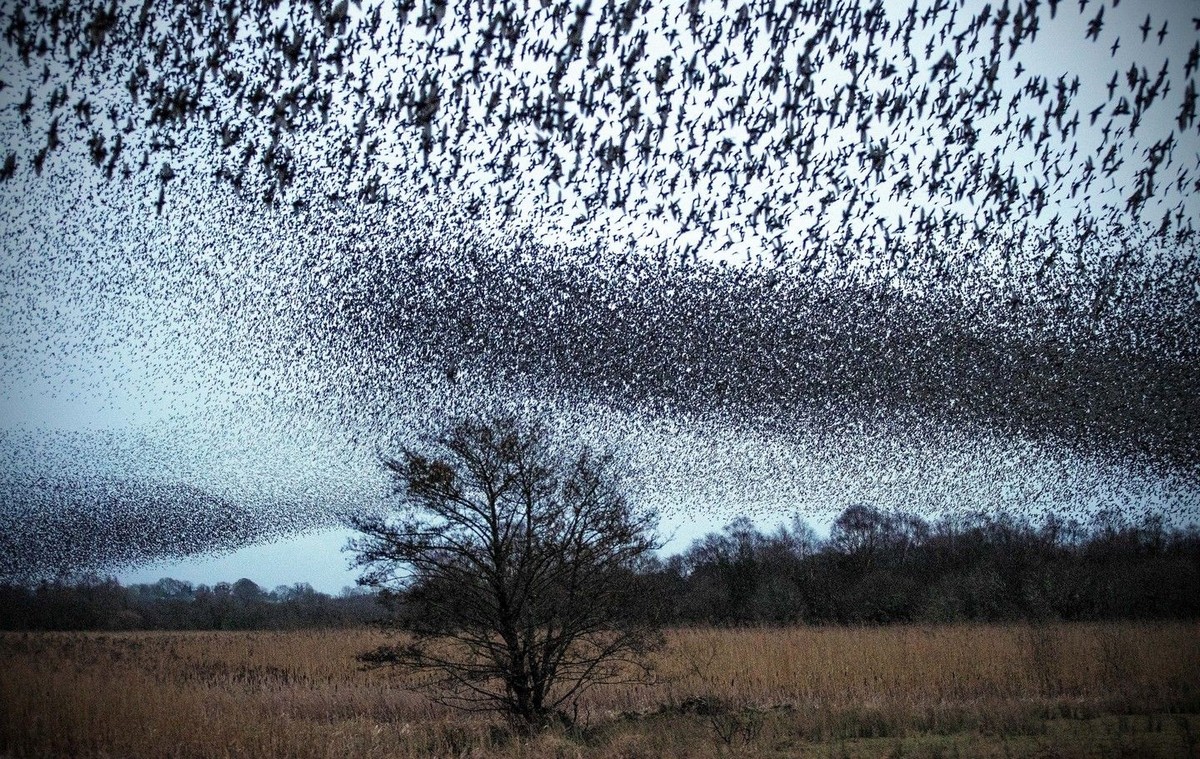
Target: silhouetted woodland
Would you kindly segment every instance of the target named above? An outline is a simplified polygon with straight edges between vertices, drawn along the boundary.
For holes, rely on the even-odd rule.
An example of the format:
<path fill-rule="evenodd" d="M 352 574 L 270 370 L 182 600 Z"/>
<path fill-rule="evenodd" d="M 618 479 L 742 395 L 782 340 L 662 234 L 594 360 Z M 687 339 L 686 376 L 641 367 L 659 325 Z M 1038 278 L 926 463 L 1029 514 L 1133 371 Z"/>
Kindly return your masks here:
<path fill-rule="evenodd" d="M 1084 522 L 1050 514 L 1038 521 L 1012 515 L 984 513 L 927 520 L 912 514 L 856 505 L 843 510 L 824 539 L 799 517 L 768 534 L 743 517 L 696 541 L 683 553 L 650 561 L 642 570 L 643 608 L 630 611 L 665 625 L 850 624 L 1200 618 L 1200 527 L 1169 526 L 1162 515 L 1149 512 L 1137 518 L 1105 511 Z M 48 581 L 32 586 L 0 583 L 0 630 L 228 629 L 286 629 L 353 626 L 371 622 L 385 615 L 374 594 L 348 588 L 335 598 L 302 583 L 266 591 L 247 578 L 210 587 L 167 578 L 152 584 L 121 585 L 114 579 L 91 576 L 71 581 Z"/>
<path fill-rule="evenodd" d="M 245 577 L 233 583 L 221 582 L 210 587 L 164 577 L 155 583 L 121 586 L 115 579 L 87 576 L 69 581 L 46 581 L 31 587 L 17 584 L 0 584 L 0 630 L 231 630 L 347 627 L 365 624 L 382 616 L 374 595 L 347 588 L 338 597 L 318 592 L 304 582 L 267 591 Z"/>
<path fill-rule="evenodd" d="M 914 515 L 857 505 L 847 508 L 834 522 L 826 540 L 799 519 L 769 535 L 759 531 L 748 519 L 738 519 L 657 566 L 651 573 L 665 607 L 658 612 L 671 623 L 733 625 L 770 623 L 869 624 L 919 622 L 1194 618 L 1200 614 L 1200 530 L 1168 527 L 1162 515 L 1147 514 L 1135 519 L 1112 512 L 1101 513 L 1085 523 L 1050 514 L 1037 523 L 1017 516 L 988 513 L 950 517 L 931 522 Z"/>

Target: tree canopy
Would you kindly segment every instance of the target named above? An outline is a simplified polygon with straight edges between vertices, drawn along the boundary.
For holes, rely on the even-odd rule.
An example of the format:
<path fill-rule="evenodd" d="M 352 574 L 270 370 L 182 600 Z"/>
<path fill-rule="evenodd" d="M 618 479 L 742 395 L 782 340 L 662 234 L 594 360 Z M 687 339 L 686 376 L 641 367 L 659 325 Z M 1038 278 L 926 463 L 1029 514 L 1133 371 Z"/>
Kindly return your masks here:
<path fill-rule="evenodd" d="M 655 514 L 637 506 L 622 490 L 618 463 L 613 455 L 559 447 L 542 427 L 510 417 L 459 420 L 436 438 L 428 449 L 408 449 L 384 462 L 404 500 L 398 519 L 370 515 L 354 521 L 362 536 L 350 545 L 365 571 L 362 584 L 395 592 L 404 608 L 398 624 L 413 636 L 409 642 L 383 648 L 363 657 L 375 664 L 398 663 L 435 676 L 423 685 L 441 702 L 469 709 L 498 709 L 526 728 L 565 710 L 583 690 L 595 684 L 644 678 L 647 664 L 639 657 L 659 641 L 650 622 L 639 613 L 637 571 L 655 547 Z"/>

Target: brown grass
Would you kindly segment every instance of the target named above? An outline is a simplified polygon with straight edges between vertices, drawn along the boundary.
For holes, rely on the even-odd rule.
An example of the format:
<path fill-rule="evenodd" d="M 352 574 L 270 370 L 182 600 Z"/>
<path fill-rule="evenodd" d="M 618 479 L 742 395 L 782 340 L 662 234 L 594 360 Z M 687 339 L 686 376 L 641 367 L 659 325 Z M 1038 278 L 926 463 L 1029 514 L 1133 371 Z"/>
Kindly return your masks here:
<path fill-rule="evenodd" d="M 10 756 L 148 757 L 711 756 L 951 756 L 955 755 L 1138 756 L 1197 756 L 1200 700 L 1200 624 L 1174 623 L 852 628 L 807 628 L 673 631 L 657 663 L 657 684 L 595 689 L 581 702 L 580 727 L 519 741 L 489 717 L 450 712 L 403 688 L 403 672 L 359 670 L 354 655 L 385 642 L 378 632 L 46 634 L 0 635 L 0 754 Z"/>

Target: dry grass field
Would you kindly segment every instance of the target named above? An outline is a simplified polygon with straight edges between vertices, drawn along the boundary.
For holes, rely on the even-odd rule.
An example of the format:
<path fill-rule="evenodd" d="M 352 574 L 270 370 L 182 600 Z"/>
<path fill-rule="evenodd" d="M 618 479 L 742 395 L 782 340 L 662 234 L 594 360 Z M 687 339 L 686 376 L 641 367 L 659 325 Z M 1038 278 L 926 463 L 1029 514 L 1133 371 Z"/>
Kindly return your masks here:
<path fill-rule="evenodd" d="M 0 637 L 0 755 L 86 757 L 601 757 L 814 756 L 827 757 L 1079 756 L 1200 757 L 1200 624 L 1173 623 L 849 628 L 806 628 L 674 631 L 657 661 L 658 682 L 651 686 L 596 689 L 584 697 L 577 726 L 519 740 L 488 716 L 448 712 L 403 688 L 403 673 L 359 670 L 354 655 L 382 643 L 381 634 L 369 630 L 274 633 L 7 634 Z"/>

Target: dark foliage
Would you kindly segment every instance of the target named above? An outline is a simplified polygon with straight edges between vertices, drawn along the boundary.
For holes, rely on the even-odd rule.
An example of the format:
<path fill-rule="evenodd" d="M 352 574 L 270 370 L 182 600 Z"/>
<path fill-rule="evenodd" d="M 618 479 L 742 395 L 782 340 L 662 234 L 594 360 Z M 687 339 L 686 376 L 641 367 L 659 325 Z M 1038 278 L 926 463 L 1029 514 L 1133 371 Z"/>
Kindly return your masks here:
<path fill-rule="evenodd" d="M 211 587 L 165 578 L 151 584 L 120 585 L 115 579 L 90 576 L 68 581 L 45 581 L 36 585 L 0 584 L 0 630 L 248 630 L 346 627 L 365 624 L 378 618 L 380 614 L 375 595 L 352 590 L 335 597 L 316 591 L 305 582 L 266 591 L 245 577 L 232 584 L 223 581 Z"/>
<path fill-rule="evenodd" d="M 1200 617 L 1200 530 L 1167 527 L 1161 517 L 1148 513 L 1136 520 L 1108 511 L 1083 524 L 1049 513 L 1040 522 L 1005 514 L 981 513 L 940 519 L 931 523 L 915 515 L 854 504 L 834 521 L 828 540 L 820 540 L 800 519 L 768 536 L 744 518 L 733 521 L 721 532 L 694 542 L 685 553 L 659 564 L 652 572 L 665 617 L 676 624 L 833 623 L 842 624 L 969 621 L 1159 619 Z"/>
<path fill-rule="evenodd" d="M 693 543 L 683 554 L 645 561 L 637 577 L 639 593 L 621 612 L 628 617 L 665 624 L 880 624 L 914 622 L 1049 620 L 1139 620 L 1200 618 L 1200 529 L 1169 527 L 1152 512 L 1133 520 L 1108 513 L 1084 523 L 1049 514 L 1037 522 L 1009 515 L 981 513 L 929 522 L 917 516 L 856 505 L 842 512 L 824 541 L 801 519 L 768 535 L 743 518 Z M 43 582 L 37 585 L 0 584 L 0 630 L 201 629 L 289 629 L 350 626 L 376 620 L 382 614 L 374 593 L 348 593 L 333 598 L 302 583 L 265 592 L 248 579 L 208 587 L 165 578 L 155 583 L 123 587 L 113 579 L 90 577 L 74 581 Z M 433 602 L 433 584 L 413 590 L 420 603 L 392 607 L 401 623 L 418 624 Z"/>

